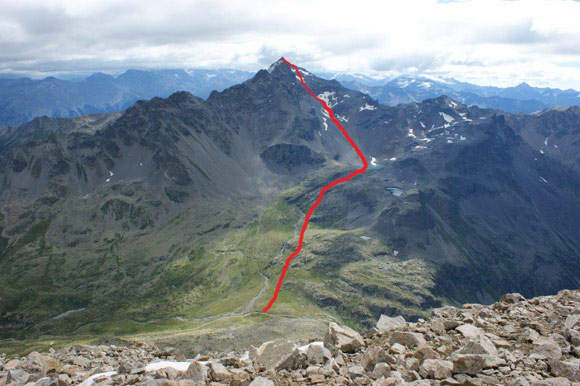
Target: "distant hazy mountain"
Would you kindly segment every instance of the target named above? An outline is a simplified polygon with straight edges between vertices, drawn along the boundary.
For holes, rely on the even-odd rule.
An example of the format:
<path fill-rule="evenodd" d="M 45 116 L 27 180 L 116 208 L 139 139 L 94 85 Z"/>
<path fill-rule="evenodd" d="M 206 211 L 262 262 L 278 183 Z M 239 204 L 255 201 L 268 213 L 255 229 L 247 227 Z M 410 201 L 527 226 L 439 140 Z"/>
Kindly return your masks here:
<path fill-rule="evenodd" d="M 320 75 L 328 79 L 336 79 L 349 88 L 369 94 L 383 104 L 394 106 L 402 103 L 419 102 L 444 95 L 448 96 L 467 105 L 476 105 L 480 107 L 498 109 L 508 112 L 525 112 L 529 113 L 556 106 L 569 106 L 580 105 L 580 92 L 570 89 L 566 90 L 532 87 L 525 83 L 512 87 L 505 88 L 476 85 L 451 79 L 443 79 L 408 76 L 401 76 L 394 79 L 387 79 L 381 80 L 362 75 L 354 75 L 325 73 Z"/>
<path fill-rule="evenodd" d="M 66 80 L 50 77 L 40 80 L 34 80 L 0 75 L 0 127 L 15 125 L 25 122 L 39 116 L 58 117 L 68 117 L 124 110 L 140 99 L 150 99 L 154 97 L 166 97 L 177 91 L 187 91 L 201 98 L 207 98 L 213 89 L 219 91 L 250 78 L 254 73 L 234 70 L 177 70 L 148 71 L 130 70 L 116 77 L 101 73 L 96 73 L 84 78 L 72 80 Z"/>

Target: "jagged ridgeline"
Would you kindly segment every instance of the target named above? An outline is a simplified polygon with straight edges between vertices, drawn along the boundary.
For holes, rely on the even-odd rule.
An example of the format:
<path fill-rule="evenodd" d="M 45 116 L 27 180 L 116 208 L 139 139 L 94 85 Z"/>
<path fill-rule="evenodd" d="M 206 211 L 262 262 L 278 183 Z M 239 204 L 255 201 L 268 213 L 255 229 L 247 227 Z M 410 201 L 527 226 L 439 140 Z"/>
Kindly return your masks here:
<path fill-rule="evenodd" d="M 382 106 L 366 95 L 303 71 L 304 79 L 316 94 L 325 99 L 371 163 L 368 172 L 328 192 L 311 221 L 303 252 L 292 264 L 278 302 L 266 317 L 259 312 L 270 295 L 287 254 L 295 247 L 303 215 L 319 193 L 320 187 L 360 166 L 357 157 L 321 107 L 301 86 L 295 73 L 280 60 L 245 82 L 211 95 L 204 101 L 186 92 L 136 103 L 125 112 L 67 119 L 38 118 L 20 126 L 0 130 L 0 338 L 22 338 L 49 335 L 91 339 L 97 336 L 128 337 L 146 333 L 154 340 L 166 340 L 179 330 L 181 338 L 208 348 L 209 337 L 221 337 L 213 347 L 230 347 L 239 342 L 251 343 L 282 334 L 302 336 L 325 330 L 326 320 L 337 320 L 355 327 L 371 327 L 380 315 L 400 314 L 413 321 L 444 303 L 493 302 L 503 293 L 518 291 L 528 297 L 580 286 L 580 108 L 553 109 L 530 115 L 517 115 L 466 106 L 446 97 L 392 107 Z M 238 329 L 235 337 L 226 338 L 231 325 Z"/>

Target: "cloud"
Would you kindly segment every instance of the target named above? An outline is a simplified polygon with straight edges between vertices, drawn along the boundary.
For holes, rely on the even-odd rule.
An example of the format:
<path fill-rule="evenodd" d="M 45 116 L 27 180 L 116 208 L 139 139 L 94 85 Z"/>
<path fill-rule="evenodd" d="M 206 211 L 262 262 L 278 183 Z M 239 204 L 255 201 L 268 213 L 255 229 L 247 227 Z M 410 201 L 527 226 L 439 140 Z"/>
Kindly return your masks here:
<path fill-rule="evenodd" d="M 539 86 L 580 87 L 579 67 L 571 64 L 580 62 L 580 3 L 569 0 L 472 0 L 450 1 L 424 0 L 402 1 L 348 1 L 298 0 L 290 2 L 209 0 L 160 2 L 156 0 L 105 0 L 86 2 L 67 0 L 0 0 L 0 72 L 17 72 L 33 74 L 73 71 L 117 71 L 129 68 L 169 68 L 216 67 L 255 70 L 266 67 L 281 56 L 286 56 L 309 70 L 368 73 L 376 71 L 394 73 L 419 72 L 441 76 L 449 76 L 482 84 L 511 85 L 526 81 Z"/>

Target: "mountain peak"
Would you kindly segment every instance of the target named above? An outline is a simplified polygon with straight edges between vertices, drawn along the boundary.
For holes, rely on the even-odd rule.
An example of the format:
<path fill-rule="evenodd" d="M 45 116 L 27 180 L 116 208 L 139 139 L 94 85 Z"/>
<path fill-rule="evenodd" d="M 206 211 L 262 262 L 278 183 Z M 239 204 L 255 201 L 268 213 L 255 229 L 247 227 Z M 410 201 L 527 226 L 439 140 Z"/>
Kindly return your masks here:
<path fill-rule="evenodd" d="M 278 67 L 282 64 L 284 64 L 284 57 L 280 57 L 280 58 L 269 66 L 267 70 L 270 74 L 271 73 Z"/>

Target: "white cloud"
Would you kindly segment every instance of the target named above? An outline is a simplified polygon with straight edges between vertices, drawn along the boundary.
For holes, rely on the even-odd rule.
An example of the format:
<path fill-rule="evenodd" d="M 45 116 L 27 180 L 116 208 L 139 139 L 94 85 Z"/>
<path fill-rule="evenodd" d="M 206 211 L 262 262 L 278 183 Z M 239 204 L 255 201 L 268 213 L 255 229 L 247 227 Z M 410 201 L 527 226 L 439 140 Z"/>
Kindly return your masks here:
<path fill-rule="evenodd" d="M 453 77 L 482 84 L 513 85 L 525 80 L 535 86 L 580 87 L 580 3 L 572 0 L 529 0 L 511 1 L 489 0 L 453 1 L 419 0 L 385 1 L 326 1 L 300 0 L 289 2 L 250 0 L 240 2 L 223 0 L 162 2 L 150 0 L 113 0 L 82 2 L 74 0 L 0 0 L 0 72 L 59 72 L 75 70 L 92 71 L 100 70 L 113 71 L 127 68 L 220 67 L 251 69 L 263 68 L 282 54 L 309 70 L 344 71 L 363 73 L 382 71 L 397 72 L 421 72 L 433 75 Z"/>

